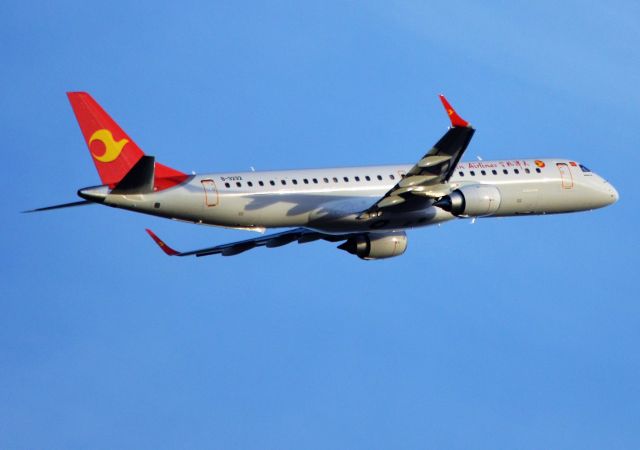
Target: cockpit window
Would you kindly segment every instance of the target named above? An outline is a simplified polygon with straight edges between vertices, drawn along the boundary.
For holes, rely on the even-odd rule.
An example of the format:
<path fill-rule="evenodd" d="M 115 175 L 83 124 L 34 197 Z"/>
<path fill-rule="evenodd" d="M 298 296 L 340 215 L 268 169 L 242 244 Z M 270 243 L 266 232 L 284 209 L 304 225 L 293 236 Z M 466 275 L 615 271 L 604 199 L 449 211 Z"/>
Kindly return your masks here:
<path fill-rule="evenodd" d="M 586 173 L 590 173 L 592 171 L 588 169 L 588 168 L 581 164 L 579 164 L 580 169 L 584 172 Z"/>

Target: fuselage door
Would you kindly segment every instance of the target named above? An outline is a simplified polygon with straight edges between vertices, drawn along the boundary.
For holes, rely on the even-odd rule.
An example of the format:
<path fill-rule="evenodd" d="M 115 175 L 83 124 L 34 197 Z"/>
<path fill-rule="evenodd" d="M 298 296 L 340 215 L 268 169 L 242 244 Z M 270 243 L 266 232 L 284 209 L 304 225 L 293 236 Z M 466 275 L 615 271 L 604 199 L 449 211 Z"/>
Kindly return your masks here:
<path fill-rule="evenodd" d="M 201 181 L 204 190 L 205 198 L 205 203 L 207 207 L 213 207 L 218 205 L 219 201 L 219 197 L 217 189 L 215 183 L 212 179 L 207 179 Z"/>
<path fill-rule="evenodd" d="M 574 186 L 572 175 L 568 164 L 564 163 L 556 163 L 557 167 L 560 173 L 562 186 L 563 189 L 570 189 Z"/>

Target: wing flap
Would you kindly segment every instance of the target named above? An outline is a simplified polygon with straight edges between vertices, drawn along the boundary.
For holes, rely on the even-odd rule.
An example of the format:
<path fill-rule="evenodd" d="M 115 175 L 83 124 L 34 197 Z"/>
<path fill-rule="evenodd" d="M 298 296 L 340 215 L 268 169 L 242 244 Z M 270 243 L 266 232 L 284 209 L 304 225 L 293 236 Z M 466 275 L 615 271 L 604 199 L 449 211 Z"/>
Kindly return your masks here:
<path fill-rule="evenodd" d="M 402 197 L 398 195 L 391 195 L 386 197 L 385 197 L 377 203 L 378 208 L 384 208 L 392 206 L 398 205 L 405 202 L 405 198 Z"/>
<path fill-rule="evenodd" d="M 448 155 L 432 155 L 430 156 L 426 156 L 416 164 L 421 168 L 426 168 L 441 164 L 450 160 L 452 156 Z"/>
<path fill-rule="evenodd" d="M 438 179 L 438 175 L 433 174 L 425 175 L 421 175 L 408 175 L 397 184 L 401 188 L 417 186 L 422 185 L 426 185 L 431 183 L 435 180 Z"/>

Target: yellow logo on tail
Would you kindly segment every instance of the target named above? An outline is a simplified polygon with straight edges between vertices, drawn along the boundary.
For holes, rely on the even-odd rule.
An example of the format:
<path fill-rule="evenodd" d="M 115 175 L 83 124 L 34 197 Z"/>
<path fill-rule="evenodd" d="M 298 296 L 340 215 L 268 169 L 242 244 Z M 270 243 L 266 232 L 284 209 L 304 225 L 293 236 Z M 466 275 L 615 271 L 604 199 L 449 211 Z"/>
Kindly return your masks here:
<path fill-rule="evenodd" d="M 106 129 L 99 129 L 93 133 L 89 141 L 89 145 L 95 141 L 99 141 L 103 143 L 105 147 L 105 153 L 99 156 L 92 152 L 93 157 L 98 161 L 106 163 L 111 162 L 118 158 L 124 147 L 128 143 L 128 139 L 123 139 L 119 141 L 115 141 L 110 131 Z"/>

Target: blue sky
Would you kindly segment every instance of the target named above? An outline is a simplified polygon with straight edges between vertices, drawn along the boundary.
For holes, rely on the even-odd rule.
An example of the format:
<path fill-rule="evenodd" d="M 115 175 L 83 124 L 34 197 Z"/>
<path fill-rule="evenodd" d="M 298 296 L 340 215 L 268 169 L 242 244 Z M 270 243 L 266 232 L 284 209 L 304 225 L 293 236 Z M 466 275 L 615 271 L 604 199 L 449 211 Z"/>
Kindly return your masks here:
<path fill-rule="evenodd" d="M 10 449 L 355 448 L 638 448 L 640 444 L 640 307 L 638 303 L 638 151 L 640 8 L 637 2 L 462 2 L 448 3 L 414 2 L 4 2 L 0 7 L 2 167 L 2 203 L 0 327 L 0 447 Z M 410 232 L 409 251 L 401 258 L 365 263 L 324 243 L 256 250 L 233 258 L 165 258 L 143 231 L 150 226 L 176 248 L 189 249 L 247 237 L 247 233 L 185 224 L 94 206 L 34 215 L 18 214 L 24 209 L 73 200 L 77 189 L 99 181 L 64 93 L 70 90 L 89 90 L 148 154 L 175 168 L 198 172 L 415 162 L 442 134 L 449 124 L 435 95 L 442 91 L 478 130 L 465 158 L 569 157 L 584 163 L 616 185 L 622 198 L 614 207 L 581 214 L 458 222 Z"/>

